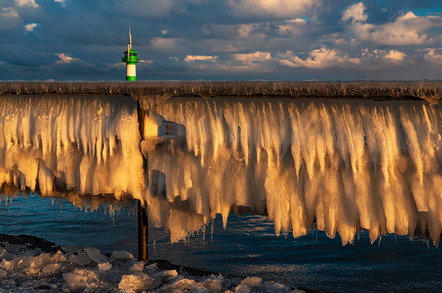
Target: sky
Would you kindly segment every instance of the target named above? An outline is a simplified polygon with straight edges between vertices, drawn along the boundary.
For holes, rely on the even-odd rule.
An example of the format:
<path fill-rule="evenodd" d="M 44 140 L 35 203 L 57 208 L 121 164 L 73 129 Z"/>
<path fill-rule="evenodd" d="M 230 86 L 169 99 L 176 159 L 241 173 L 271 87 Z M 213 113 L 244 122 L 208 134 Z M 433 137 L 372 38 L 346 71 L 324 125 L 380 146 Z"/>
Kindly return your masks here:
<path fill-rule="evenodd" d="M 127 47 L 129 25 L 132 29 L 133 46 L 142 60 L 137 66 L 137 80 L 367 80 L 442 80 L 442 0 L 366 0 L 362 1 L 340 0 L 54 0 L 0 0 L 0 80 L 124 80 L 126 75 L 125 64 L 120 61 Z"/>

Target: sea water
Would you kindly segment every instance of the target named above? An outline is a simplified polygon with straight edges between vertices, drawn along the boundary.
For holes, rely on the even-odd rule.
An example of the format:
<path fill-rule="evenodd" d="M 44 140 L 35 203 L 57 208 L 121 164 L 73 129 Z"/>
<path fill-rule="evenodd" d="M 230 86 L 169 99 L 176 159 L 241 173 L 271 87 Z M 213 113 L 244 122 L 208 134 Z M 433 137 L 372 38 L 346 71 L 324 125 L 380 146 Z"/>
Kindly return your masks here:
<path fill-rule="evenodd" d="M 405 236 L 386 235 L 371 245 L 368 233 L 362 231 L 352 245 L 342 246 L 340 238 L 330 239 L 323 232 L 313 229 L 305 236 L 294 238 L 290 235 L 275 236 L 273 223 L 264 217 L 249 215 L 237 216 L 230 214 L 227 229 L 223 229 L 221 217 L 217 218 L 198 233 L 184 241 L 171 244 L 168 233 L 161 229 L 149 227 L 149 260 L 164 259 L 176 264 L 216 272 L 241 276 L 257 276 L 282 283 L 330 292 L 367 292 L 372 291 L 435 292 L 442 287 L 442 250 L 416 238 L 412 242 Z M 65 201 L 29 196 L 28 198 L 18 197 L 0 205 L 0 233 L 17 235 L 22 234 L 34 235 L 59 244 L 69 244 L 83 247 L 94 246 L 107 253 L 117 249 L 125 249 L 137 255 L 137 218 L 133 211 L 136 207 L 135 203 L 130 204 L 124 209 L 113 214 L 104 211 L 86 212 Z"/>

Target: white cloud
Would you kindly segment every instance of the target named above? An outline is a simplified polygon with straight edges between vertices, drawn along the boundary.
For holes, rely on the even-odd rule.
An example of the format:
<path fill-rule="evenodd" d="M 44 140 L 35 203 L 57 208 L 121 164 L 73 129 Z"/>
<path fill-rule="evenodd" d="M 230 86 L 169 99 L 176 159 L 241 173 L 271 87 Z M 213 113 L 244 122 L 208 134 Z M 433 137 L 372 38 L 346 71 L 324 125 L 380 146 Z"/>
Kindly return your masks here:
<path fill-rule="evenodd" d="M 241 38 L 249 38 L 251 33 L 253 29 L 253 25 L 251 24 L 242 24 L 244 25 L 239 25 L 238 30 L 238 36 Z"/>
<path fill-rule="evenodd" d="M 347 20 L 360 21 L 365 21 L 367 20 L 367 16 L 365 13 L 365 8 L 364 4 L 361 2 L 348 7 L 344 12 L 342 18 L 342 20 L 349 21 Z"/>
<path fill-rule="evenodd" d="M 15 0 L 15 4 L 18 6 L 22 7 L 25 6 L 29 6 L 35 8 L 39 7 L 38 3 L 37 5 L 35 1 L 36 0 Z"/>
<path fill-rule="evenodd" d="M 215 61 L 217 58 L 217 56 L 213 56 L 199 55 L 187 55 L 184 60 L 186 62 L 204 61 Z"/>
<path fill-rule="evenodd" d="M 281 64 L 291 67 L 296 67 L 319 68 L 325 68 L 337 66 L 343 66 L 353 64 L 359 64 L 361 59 L 355 58 L 351 58 L 338 52 L 337 50 L 325 48 L 322 48 L 311 51 L 308 58 L 304 59 L 299 58 L 298 56 L 294 56 L 292 52 L 288 51 L 285 55 L 285 59 L 280 60 Z"/>
<path fill-rule="evenodd" d="M 30 23 L 28 24 L 27 24 L 24 26 L 26 31 L 30 32 L 34 31 L 34 30 L 37 25 L 37 23 Z"/>
<path fill-rule="evenodd" d="M 7 18 L 18 18 L 19 16 L 17 12 L 17 11 L 13 10 L 15 9 L 10 7 L 5 7 L 1 9 L 0 15 L 1 15 Z"/>
<path fill-rule="evenodd" d="M 68 56 L 64 53 L 54 53 L 54 55 L 56 55 L 61 59 L 55 62 L 58 64 L 69 64 L 73 61 L 77 61 L 80 59 L 71 57 Z"/>
<path fill-rule="evenodd" d="M 406 55 L 405 53 L 395 50 L 390 50 L 385 56 L 384 58 L 389 60 L 397 62 L 402 61 L 405 59 Z"/>
<path fill-rule="evenodd" d="M 282 17 L 292 17 L 303 12 L 314 5 L 320 1 L 318 0 L 230 0 L 229 3 L 232 9 L 234 15 L 241 16 L 250 15 L 254 16 L 255 15 L 268 15 Z"/>
<path fill-rule="evenodd" d="M 298 18 L 296 19 L 291 19 L 286 21 L 282 24 L 278 26 L 278 30 L 279 34 L 284 35 L 291 34 L 303 31 L 306 23 L 305 19 Z"/>
<path fill-rule="evenodd" d="M 271 58 L 271 53 L 267 52 L 265 52 L 257 51 L 253 53 L 233 54 L 234 61 L 235 60 L 245 62 L 260 62 L 268 60 L 272 59 Z"/>
<path fill-rule="evenodd" d="M 437 49 L 433 48 L 428 48 L 427 50 L 426 48 L 427 54 L 425 55 L 425 59 L 433 64 L 442 65 L 442 48 Z"/>
<path fill-rule="evenodd" d="M 367 17 L 363 3 L 362 2 L 351 6 L 344 12 L 342 19 L 345 20 L 353 20 L 350 25 L 349 28 L 355 38 L 359 40 L 370 41 L 378 44 L 391 45 L 418 45 L 433 42 L 432 38 L 427 35 L 426 31 L 432 28 L 438 27 L 442 27 L 442 18 L 437 16 L 431 16 L 421 17 L 417 16 L 412 12 L 408 12 L 397 17 L 395 21 L 379 25 L 367 23 Z"/>

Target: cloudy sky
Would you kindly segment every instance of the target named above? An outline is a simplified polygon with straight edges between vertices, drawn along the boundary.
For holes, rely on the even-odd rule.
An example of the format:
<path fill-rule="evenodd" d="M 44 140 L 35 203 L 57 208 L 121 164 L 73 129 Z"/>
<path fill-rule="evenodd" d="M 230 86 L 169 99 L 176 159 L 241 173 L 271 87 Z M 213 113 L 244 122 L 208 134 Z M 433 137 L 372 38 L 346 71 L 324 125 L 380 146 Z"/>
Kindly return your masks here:
<path fill-rule="evenodd" d="M 125 80 L 125 64 L 120 61 L 128 41 L 128 27 L 132 26 L 133 46 L 143 61 L 137 65 L 137 80 L 253 80 L 257 79 L 272 80 L 399 80 L 442 79 L 442 0 L 168 0 L 0 0 L 0 80 Z"/>

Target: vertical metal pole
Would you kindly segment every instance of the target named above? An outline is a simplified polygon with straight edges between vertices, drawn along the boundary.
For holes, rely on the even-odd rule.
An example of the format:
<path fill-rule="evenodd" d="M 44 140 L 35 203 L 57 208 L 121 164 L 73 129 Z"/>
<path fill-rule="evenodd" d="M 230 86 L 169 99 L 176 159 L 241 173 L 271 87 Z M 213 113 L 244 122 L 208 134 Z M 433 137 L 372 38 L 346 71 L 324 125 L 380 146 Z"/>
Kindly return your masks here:
<path fill-rule="evenodd" d="M 148 221 L 145 207 L 142 206 L 140 201 L 138 201 L 138 260 L 140 260 L 147 261 L 148 259 L 148 229 L 147 227 Z"/>
<path fill-rule="evenodd" d="M 148 261 L 148 220 L 146 211 L 146 207 L 142 206 L 140 201 L 138 201 L 138 260 Z M 138 112 L 139 128 L 141 139 L 143 139 L 144 135 L 144 119 L 146 111 L 140 107 L 139 101 L 137 101 Z M 143 170 L 146 175 L 147 171 L 147 158 L 143 158 Z"/>

